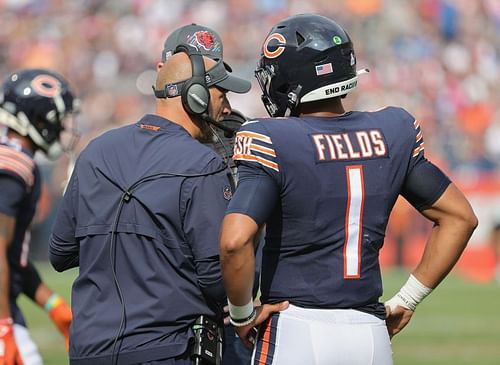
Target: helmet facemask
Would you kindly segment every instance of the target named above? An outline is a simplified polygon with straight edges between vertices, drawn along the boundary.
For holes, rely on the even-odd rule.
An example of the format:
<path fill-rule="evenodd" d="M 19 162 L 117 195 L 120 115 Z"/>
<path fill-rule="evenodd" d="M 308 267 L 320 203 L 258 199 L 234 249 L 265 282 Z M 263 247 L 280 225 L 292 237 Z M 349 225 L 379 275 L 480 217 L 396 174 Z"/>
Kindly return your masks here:
<path fill-rule="evenodd" d="M 265 65 L 255 70 L 255 76 L 262 91 L 261 99 L 268 113 L 272 117 L 287 117 L 294 114 L 294 111 L 298 105 L 300 94 L 302 87 L 301 85 L 292 86 L 288 84 L 283 84 L 276 88 L 271 87 L 273 82 L 279 82 L 276 78 L 275 67 L 274 65 Z"/>

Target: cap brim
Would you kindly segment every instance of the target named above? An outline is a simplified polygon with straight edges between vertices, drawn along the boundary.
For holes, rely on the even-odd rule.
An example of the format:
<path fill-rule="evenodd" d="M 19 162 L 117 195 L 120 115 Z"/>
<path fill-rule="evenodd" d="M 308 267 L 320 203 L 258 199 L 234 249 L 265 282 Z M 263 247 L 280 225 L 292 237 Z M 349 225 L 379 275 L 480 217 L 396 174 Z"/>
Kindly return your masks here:
<path fill-rule="evenodd" d="M 248 81 L 232 75 L 228 74 L 228 76 L 214 85 L 225 90 L 241 94 L 247 93 L 251 88 L 251 83 Z"/>

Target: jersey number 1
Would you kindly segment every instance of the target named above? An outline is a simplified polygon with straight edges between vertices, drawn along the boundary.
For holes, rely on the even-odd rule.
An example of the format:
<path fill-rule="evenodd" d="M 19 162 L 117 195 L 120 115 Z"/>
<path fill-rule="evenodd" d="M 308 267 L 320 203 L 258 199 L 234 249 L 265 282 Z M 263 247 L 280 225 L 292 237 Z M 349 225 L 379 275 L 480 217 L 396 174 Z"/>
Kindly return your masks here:
<path fill-rule="evenodd" d="M 360 279 L 361 262 L 362 222 L 365 190 L 364 188 L 363 165 L 346 166 L 347 190 L 348 195 L 347 200 L 345 226 L 345 237 L 343 257 L 344 257 L 344 279 Z"/>

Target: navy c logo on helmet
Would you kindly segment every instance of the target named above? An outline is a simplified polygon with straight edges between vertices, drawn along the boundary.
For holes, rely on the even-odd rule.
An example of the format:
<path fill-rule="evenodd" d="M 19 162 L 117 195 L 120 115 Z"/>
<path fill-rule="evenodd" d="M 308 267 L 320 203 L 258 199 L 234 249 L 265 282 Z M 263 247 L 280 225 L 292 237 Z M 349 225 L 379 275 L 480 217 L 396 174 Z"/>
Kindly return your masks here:
<path fill-rule="evenodd" d="M 264 43 L 263 48 L 263 53 L 265 57 L 270 59 L 275 58 L 279 56 L 284 52 L 285 48 L 286 40 L 284 36 L 282 34 L 278 33 L 273 33 L 268 37 Z M 276 48 L 274 50 L 270 50 L 269 45 L 270 47 L 270 43 L 274 40 L 273 44 L 271 44 L 272 48 Z"/>

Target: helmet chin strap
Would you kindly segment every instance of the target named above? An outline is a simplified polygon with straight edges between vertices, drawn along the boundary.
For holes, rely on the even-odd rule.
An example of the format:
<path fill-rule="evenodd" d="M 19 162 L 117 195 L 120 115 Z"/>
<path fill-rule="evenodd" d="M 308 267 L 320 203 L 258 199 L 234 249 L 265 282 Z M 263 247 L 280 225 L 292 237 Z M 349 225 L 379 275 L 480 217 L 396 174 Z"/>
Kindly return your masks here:
<path fill-rule="evenodd" d="M 298 106 L 300 98 L 300 94 L 303 87 L 299 84 L 293 89 L 288 93 L 288 98 L 287 107 L 285 111 L 284 117 L 289 117 L 292 113 L 293 110 Z"/>

